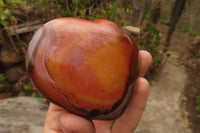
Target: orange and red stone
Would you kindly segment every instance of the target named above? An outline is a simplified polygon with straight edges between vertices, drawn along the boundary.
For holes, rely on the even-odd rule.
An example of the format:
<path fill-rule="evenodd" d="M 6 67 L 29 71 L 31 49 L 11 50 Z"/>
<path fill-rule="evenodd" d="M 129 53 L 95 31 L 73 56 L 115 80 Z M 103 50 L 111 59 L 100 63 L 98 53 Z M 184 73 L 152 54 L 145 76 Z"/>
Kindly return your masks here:
<path fill-rule="evenodd" d="M 88 21 L 86 20 L 71 18 L 59 18 L 51 21 L 45 24 L 42 28 L 37 31 L 32 40 L 27 51 L 26 63 L 28 71 L 33 82 L 36 87 L 46 98 L 70 111 L 82 116 L 89 118 L 100 119 L 113 119 L 121 115 L 128 103 L 134 89 L 134 82 L 137 76 L 138 58 L 138 49 L 134 41 L 130 35 L 121 28 L 112 22 L 105 20 Z"/>

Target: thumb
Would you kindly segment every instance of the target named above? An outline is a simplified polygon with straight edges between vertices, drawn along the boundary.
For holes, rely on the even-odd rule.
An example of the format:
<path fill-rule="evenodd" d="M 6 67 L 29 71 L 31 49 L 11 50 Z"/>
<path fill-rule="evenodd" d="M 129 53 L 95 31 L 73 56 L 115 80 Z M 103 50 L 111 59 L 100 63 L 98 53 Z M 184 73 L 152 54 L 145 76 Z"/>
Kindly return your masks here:
<path fill-rule="evenodd" d="M 59 118 L 59 124 L 62 131 L 62 132 L 67 133 L 95 133 L 95 128 L 92 122 L 93 121 L 88 120 L 84 118 L 68 112 L 63 112 Z"/>

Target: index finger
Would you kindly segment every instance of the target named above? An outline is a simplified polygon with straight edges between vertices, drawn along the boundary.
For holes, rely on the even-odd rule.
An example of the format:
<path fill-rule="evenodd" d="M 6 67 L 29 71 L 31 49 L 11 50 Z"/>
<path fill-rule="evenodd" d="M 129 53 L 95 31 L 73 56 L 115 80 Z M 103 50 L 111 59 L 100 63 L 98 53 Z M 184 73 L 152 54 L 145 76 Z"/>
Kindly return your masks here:
<path fill-rule="evenodd" d="M 139 59 L 139 77 L 143 77 L 146 73 L 148 69 L 151 64 L 152 60 L 152 57 L 150 53 L 146 51 L 142 50 L 140 50 L 138 57 L 139 55 L 138 59 L 139 57 L 138 61 Z"/>

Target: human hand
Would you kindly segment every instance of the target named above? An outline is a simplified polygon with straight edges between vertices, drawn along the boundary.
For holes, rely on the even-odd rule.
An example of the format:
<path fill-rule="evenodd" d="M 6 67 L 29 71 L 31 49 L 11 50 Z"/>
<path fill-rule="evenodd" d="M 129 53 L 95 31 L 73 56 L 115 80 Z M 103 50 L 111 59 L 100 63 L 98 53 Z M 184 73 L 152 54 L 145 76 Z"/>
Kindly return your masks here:
<path fill-rule="evenodd" d="M 49 109 L 47 114 L 43 133 L 133 133 L 137 127 L 145 107 L 148 96 L 149 90 L 149 85 L 147 80 L 143 78 L 143 77 L 147 71 L 150 65 L 152 60 L 151 56 L 148 52 L 144 51 L 140 51 L 139 54 L 139 76 L 137 80 L 136 81 L 135 90 L 132 98 L 128 106 L 122 116 L 115 120 L 110 121 L 94 120 L 89 120 L 71 113 L 66 111 L 66 110 L 52 103 L 50 103 Z"/>

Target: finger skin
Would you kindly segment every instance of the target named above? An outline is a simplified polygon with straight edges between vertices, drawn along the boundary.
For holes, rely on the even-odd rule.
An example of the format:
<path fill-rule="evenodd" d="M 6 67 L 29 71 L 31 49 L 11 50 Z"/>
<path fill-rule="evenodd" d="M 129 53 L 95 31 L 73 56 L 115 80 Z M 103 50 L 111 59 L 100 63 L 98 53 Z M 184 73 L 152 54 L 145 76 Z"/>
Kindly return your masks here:
<path fill-rule="evenodd" d="M 149 83 L 143 78 L 138 78 L 136 82 L 135 91 L 133 96 L 126 110 L 122 116 L 113 124 L 112 131 L 114 133 L 133 133 L 138 125 L 139 122 L 145 107 L 147 100 L 149 92 Z"/>
<path fill-rule="evenodd" d="M 115 121 L 116 120 L 107 121 L 97 120 L 93 120 L 94 126 L 95 124 L 96 132 L 97 133 L 111 133 L 112 126 Z"/>
<path fill-rule="evenodd" d="M 140 50 L 139 55 L 138 59 L 139 57 L 139 77 L 143 77 L 146 73 L 151 64 L 152 60 L 152 57 L 150 53 L 146 51 L 142 50 Z"/>
<path fill-rule="evenodd" d="M 95 128 L 92 122 L 92 121 L 86 119 L 76 115 L 70 113 L 65 111 L 63 108 L 56 105 L 52 103 L 50 103 L 50 104 L 46 119 L 43 133 L 77 133 L 75 132 L 82 133 L 95 133 Z"/>
<path fill-rule="evenodd" d="M 62 130 L 60 129 L 58 121 L 59 121 L 59 117 L 62 111 L 63 113 L 64 109 L 52 103 L 51 102 L 48 110 L 47 115 L 45 122 L 43 133 L 58 133 L 58 132 Z"/>
<path fill-rule="evenodd" d="M 59 124 L 61 128 L 64 133 L 95 133 L 95 128 L 91 120 L 88 120 L 84 118 L 68 112 L 63 112 L 59 119 Z"/>

